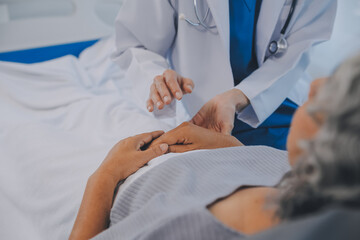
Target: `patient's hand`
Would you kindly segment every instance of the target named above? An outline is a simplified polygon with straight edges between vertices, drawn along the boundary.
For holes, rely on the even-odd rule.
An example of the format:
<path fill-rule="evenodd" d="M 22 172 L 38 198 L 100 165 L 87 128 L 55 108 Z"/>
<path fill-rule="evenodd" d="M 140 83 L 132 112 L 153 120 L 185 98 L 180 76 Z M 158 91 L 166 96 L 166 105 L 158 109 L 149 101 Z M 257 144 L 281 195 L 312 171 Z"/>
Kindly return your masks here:
<path fill-rule="evenodd" d="M 146 133 L 127 138 L 119 142 L 112 148 L 103 162 L 100 166 L 97 171 L 104 175 L 110 176 L 116 183 L 121 180 L 123 180 L 143 166 L 148 162 L 154 158 L 163 154 L 167 152 L 168 148 L 168 144 L 154 145 L 149 147 L 145 150 L 142 150 L 142 148 L 150 143 L 155 139 L 161 136 L 165 132 L 161 131 L 156 131 L 154 132 Z"/>
<path fill-rule="evenodd" d="M 151 146 L 160 144 L 165 143 L 169 146 L 169 152 L 179 153 L 193 150 L 202 149 L 210 149 L 230 147 L 243 146 L 243 144 L 234 137 L 229 135 L 222 134 L 202 127 L 197 126 L 189 122 L 185 122 L 176 128 L 166 133 L 154 141 Z"/>
<path fill-rule="evenodd" d="M 150 160 L 165 153 L 168 149 L 167 144 L 152 146 L 142 151 L 142 147 L 148 144 L 163 134 L 163 131 L 154 131 L 156 132 L 145 133 L 122 140 L 113 147 L 106 158 L 101 165 L 89 179 L 87 184 L 82 202 L 72 231 L 69 239 L 88 239 L 92 238 L 109 227 L 110 219 L 110 211 L 113 204 L 114 196 L 114 191 L 119 181 L 124 179 L 136 171 Z"/>

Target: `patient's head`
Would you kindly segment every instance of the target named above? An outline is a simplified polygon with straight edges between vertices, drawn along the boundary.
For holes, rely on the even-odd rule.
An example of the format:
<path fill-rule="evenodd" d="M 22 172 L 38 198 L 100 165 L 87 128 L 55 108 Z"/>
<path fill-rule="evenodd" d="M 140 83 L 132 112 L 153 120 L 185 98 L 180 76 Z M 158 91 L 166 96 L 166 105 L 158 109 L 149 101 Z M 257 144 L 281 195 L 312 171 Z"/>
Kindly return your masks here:
<path fill-rule="evenodd" d="M 315 212 L 334 205 L 345 207 L 353 207 L 360 208 L 360 55 L 342 64 L 328 81 L 325 82 L 316 95 L 305 107 L 309 113 L 307 117 L 312 117 L 311 123 L 317 133 L 314 139 L 307 141 L 303 147 L 304 151 L 302 158 L 296 165 L 291 175 L 283 181 L 280 187 L 282 194 L 280 200 L 279 217 L 283 219 L 290 219 L 306 214 Z M 315 127 L 318 122 L 319 127 Z"/>
<path fill-rule="evenodd" d="M 312 139 L 318 131 L 321 123 L 316 117 L 320 117 L 311 114 L 309 110 L 309 105 L 311 106 L 319 90 L 327 80 L 326 78 L 321 78 L 323 79 L 318 79 L 313 82 L 310 87 L 310 91 L 309 95 L 308 100 L 304 105 L 300 106 L 294 115 L 291 126 L 289 134 L 287 141 L 287 147 L 289 155 L 289 160 L 291 165 L 294 165 L 297 159 L 302 155 L 303 151 L 301 147 L 301 142 Z"/>

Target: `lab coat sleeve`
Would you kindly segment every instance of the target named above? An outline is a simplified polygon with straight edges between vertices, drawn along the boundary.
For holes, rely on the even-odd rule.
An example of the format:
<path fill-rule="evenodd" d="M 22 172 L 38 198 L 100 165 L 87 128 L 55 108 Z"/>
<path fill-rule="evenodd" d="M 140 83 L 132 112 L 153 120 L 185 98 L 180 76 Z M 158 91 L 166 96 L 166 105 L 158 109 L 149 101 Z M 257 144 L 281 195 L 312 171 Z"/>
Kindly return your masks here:
<path fill-rule="evenodd" d="M 298 15 L 294 15 L 296 18 L 289 31 L 287 38 L 289 46 L 285 54 L 281 57 L 273 56 L 269 57 L 258 69 L 240 83 L 236 88 L 240 89 L 250 99 L 250 105 L 240 112 L 237 116 L 239 120 L 243 121 L 253 127 L 257 127 L 271 115 L 281 104 L 289 94 L 292 89 L 303 75 L 309 63 L 309 49 L 313 46 L 319 43 L 330 39 L 336 14 L 337 4 L 337 0 L 307 0 L 304 4 Z"/>
<path fill-rule="evenodd" d="M 168 63 L 166 59 L 166 55 L 174 40 L 176 32 L 175 23 L 175 14 L 174 10 L 168 1 L 164 0 L 126 0 L 119 12 L 115 22 L 115 37 L 116 51 L 112 57 L 116 63 L 125 73 L 125 78 L 132 83 L 133 95 L 135 104 L 146 110 L 146 100 L 148 99 L 151 85 L 155 76 L 160 75 L 169 67 Z M 175 104 L 161 111 L 161 115 L 167 112 L 174 112 Z M 160 111 L 156 110 L 155 113 L 160 114 Z"/>

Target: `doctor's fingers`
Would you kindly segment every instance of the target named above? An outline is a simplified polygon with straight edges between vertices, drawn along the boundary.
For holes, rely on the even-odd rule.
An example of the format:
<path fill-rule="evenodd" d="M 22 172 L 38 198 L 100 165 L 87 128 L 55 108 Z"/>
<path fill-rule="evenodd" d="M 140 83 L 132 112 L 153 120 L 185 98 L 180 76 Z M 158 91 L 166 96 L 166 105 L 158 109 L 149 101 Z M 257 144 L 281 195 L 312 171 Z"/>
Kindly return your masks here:
<path fill-rule="evenodd" d="M 164 144 L 160 144 L 162 145 L 152 146 L 150 147 L 146 150 L 137 152 L 137 158 L 139 162 L 140 160 L 140 167 L 144 165 L 154 158 L 162 155 L 168 152 L 168 145 Z"/>
<path fill-rule="evenodd" d="M 156 88 L 155 84 L 152 84 L 150 90 L 150 94 L 149 99 L 151 99 L 151 100 L 157 108 L 161 110 L 164 106 L 164 104 Z M 149 104 L 149 101 L 148 102 Z"/>
<path fill-rule="evenodd" d="M 234 127 L 234 124 L 228 123 L 223 123 L 221 126 L 221 133 L 225 134 L 226 135 L 231 135 L 231 133 Z"/>
<path fill-rule="evenodd" d="M 158 93 L 163 101 L 166 105 L 171 103 L 172 99 L 170 92 L 167 85 L 166 84 L 163 76 L 156 76 L 154 80 L 155 87 Z"/>
<path fill-rule="evenodd" d="M 138 150 L 147 144 L 148 144 L 152 141 L 160 137 L 160 136 L 164 134 L 164 131 L 160 130 L 159 131 L 155 131 L 141 134 L 136 135 L 130 138 L 134 147 Z"/>
<path fill-rule="evenodd" d="M 181 125 L 165 133 L 161 136 L 155 140 L 153 142 L 154 145 L 165 144 L 169 145 L 184 144 L 188 144 L 192 142 L 190 139 L 191 139 L 191 131 L 188 131 L 191 129 L 186 129 L 182 123 Z"/>
<path fill-rule="evenodd" d="M 174 71 L 172 70 L 166 70 L 163 74 L 164 79 L 166 84 L 170 90 L 172 94 L 177 100 L 181 100 L 183 95 L 183 92 L 180 84 L 182 80 L 182 77 Z"/>
<path fill-rule="evenodd" d="M 147 104 L 147 108 L 149 112 L 153 112 L 154 108 L 154 104 L 151 98 L 150 97 L 147 101 L 146 106 Z"/>
<path fill-rule="evenodd" d="M 197 113 L 190 121 L 191 123 L 201 127 L 207 127 L 206 122 L 204 118 L 205 117 L 202 117 L 200 113 Z"/>
<path fill-rule="evenodd" d="M 152 142 L 153 145 L 158 145 L 163 144 L 172 145 L 180 143 L 182 140 L 178 139 L 180 138 L 177 133 L 177 130 L 175 129 L 172 130 L 164 134 Z"/>
<path fill-rule="evenodd" d="M 197 147 L 193 144 L 189 144 L 185 145 L 176 145 L 168 146 L 168 152 L 173 153 L 180 153 L 187 152 L 193 150 L 197 149 L 195 148 Z"/>
<path fill-rule="evenodd" d="M 189 78 L 182 78 L 180 84 L 181 82 L 181 87 L 184 94 L 188 94 L 192 93 L 193 90 L 195 86 L 193 81 Z"/>

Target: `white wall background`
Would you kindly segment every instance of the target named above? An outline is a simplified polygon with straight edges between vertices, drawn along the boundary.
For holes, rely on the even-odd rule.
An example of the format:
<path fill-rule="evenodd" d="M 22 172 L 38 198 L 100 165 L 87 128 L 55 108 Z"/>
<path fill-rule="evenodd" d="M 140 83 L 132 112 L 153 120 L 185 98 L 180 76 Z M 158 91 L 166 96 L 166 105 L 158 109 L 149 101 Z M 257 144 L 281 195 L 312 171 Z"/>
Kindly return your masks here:
<path fill-rule="evenodd" d="M 360 54 L 360 0 L 338 0 L 338 10 L 333 35 L 331 40 L 314 48 L 312 58 L 312 62 L 308 70 L 311 75 L 315 78 L 318 77 L 322 77 L 330 74 L 338 64 L 348 57 L 356 54 Z M 313 0 L 317 2 L 321 0 Z"/>
<path fill-rule="evenodd" d="M 73 42 L 90 40 L 109 35 L 113 32 L 113 22 L 123 0 L 0 0 L 0 52 L 24 49 Z M 341 61 L 349 56 L 360 52 L 360 0 L 338 0 L 338 12 L 333 36 L 332 40 L 316 47 L 313 51 L 312 63 L 309 69 L 310 74 L 314 77 L 326 76 L 332 72 L 333 70 Z M 266 1 L 277 1 L 275 0 L 263 0 Z"/>
<path fill-rule="evenodd" d="M 72 42 L 76 42 L 96 39 L 113 33 L 113 22 L 118 11 L 121 5 L 122 0 L 0 0 L 0 52 L 2 52 L 47 46 Z"/>

